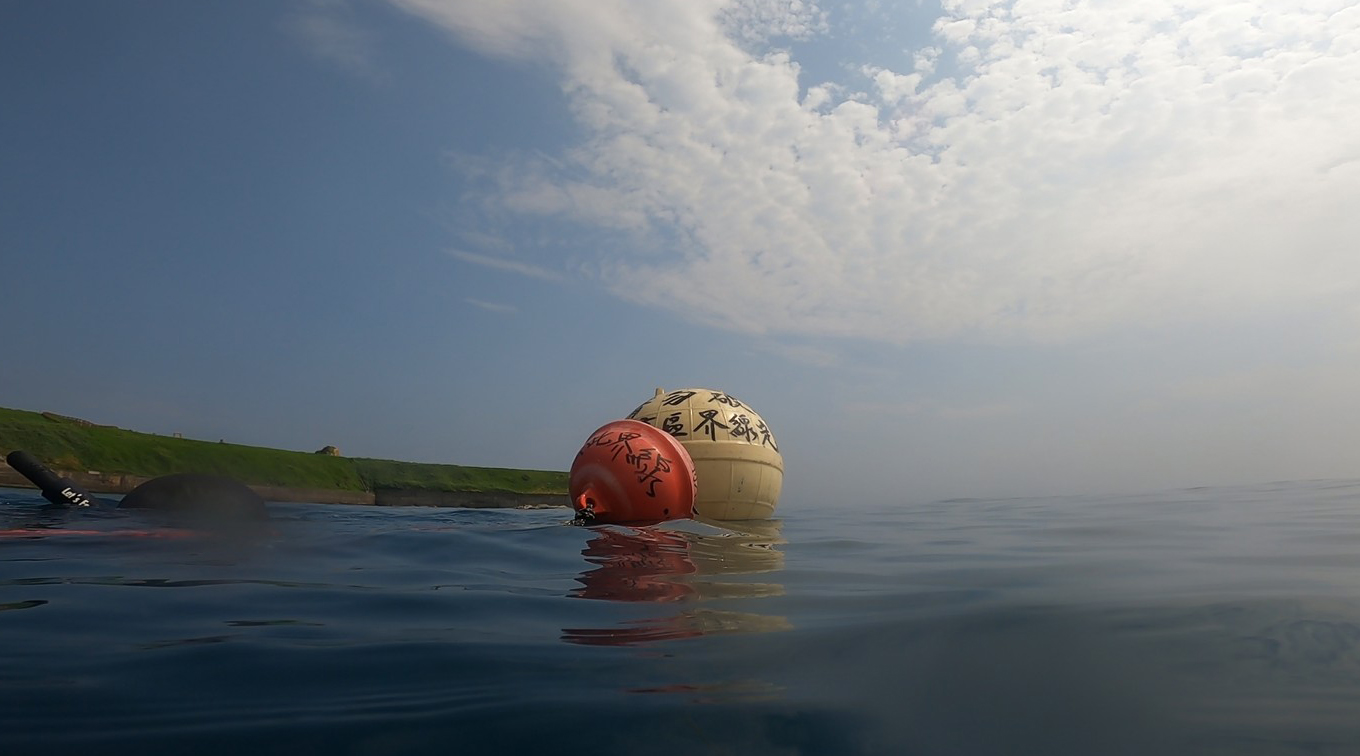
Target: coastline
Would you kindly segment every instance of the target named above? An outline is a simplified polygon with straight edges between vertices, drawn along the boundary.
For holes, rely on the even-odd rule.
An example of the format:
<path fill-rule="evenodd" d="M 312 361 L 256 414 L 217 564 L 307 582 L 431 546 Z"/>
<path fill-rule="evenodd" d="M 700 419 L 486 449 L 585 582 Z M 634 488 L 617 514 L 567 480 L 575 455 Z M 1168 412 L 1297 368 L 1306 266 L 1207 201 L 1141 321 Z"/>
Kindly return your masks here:
<path fill-rule="evenodd" d="M 479 508 L 571 508 L 567 494 L 522 493 L 505 491 L 454 491 L 406 488 L 379 489 L 372 491 L 355 491 L 332 489 L 255 485 L 247 485 L 267 501 L 382 506 L 413 506 Z M 54 469 L 55 473 L 70 480 L 93 494 L 125 494 L 151 478 L 142 476 Z M 4 465 L 0 465 L 0 487 L 38 490 L 25 477 Z"/>
<path fill-rule="evenodd" d="M 148 480 L 169 473 L 189 471 L 215 474 L 241 481 L 267 501 L 386 506 L 517 508 L 570 507 L 567 472 L 483 467 L 342 456 L 334 446 L 325 446 L 315 453 L 191 439 L 137 432 L 61 414 L 0 407 L 0 456 L 19 448 L 27 451 L 59 475 L 94 494 L 125 494 Z M 6 464 L 0 464 L 0 486 L 30 489 L 34 486 Z"/>

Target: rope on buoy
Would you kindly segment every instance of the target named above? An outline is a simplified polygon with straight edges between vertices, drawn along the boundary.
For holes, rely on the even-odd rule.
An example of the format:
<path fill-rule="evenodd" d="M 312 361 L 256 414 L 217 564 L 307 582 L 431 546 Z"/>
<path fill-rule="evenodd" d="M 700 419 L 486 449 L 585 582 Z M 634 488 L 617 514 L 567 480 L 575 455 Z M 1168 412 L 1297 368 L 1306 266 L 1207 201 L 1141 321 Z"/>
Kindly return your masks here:
<path fill-rule="evenodd" d="M 595 503 L 593 499 L 587 499 L 585 505 L 577 510 L 576 515 L 570 524 L 575 525 L 582 526 L 594 524 L 596 517 L 594 509 Z"/>

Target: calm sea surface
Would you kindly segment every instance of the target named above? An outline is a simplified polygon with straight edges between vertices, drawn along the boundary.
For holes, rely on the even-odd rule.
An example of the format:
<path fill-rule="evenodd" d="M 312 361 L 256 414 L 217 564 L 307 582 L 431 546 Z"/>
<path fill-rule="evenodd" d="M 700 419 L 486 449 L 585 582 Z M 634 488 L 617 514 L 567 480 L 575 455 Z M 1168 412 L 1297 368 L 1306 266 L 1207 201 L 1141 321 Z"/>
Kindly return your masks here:
<path fill-rule="evenodd" d="M 0 754 L 518 754 L 1140 754 L 1360 754 L 1360 481 L 1315 481 L 1118 497 L 975 500 L 877 506 L 856 502 L 781 506 L 781 520 L 729 528 L 689 521 L 652 528 L 567 526 L 567 510 L 463 510 L 274 504 L 272 524 L 258 532 L 194 534 L 145 513 L 47 512 L 35 491 L 0 490 Z"/>

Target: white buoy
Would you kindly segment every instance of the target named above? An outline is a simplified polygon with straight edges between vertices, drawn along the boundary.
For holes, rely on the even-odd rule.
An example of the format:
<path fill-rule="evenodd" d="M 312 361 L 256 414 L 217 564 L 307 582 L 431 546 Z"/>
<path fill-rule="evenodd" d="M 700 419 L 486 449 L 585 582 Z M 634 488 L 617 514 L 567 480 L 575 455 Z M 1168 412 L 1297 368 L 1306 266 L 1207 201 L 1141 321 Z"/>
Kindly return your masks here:
<path fill-rule="evenodd" d="M 762 417 L 746 404 L 724 392 L 705 388 L 689 388 L 667 392 L 658 388 L 654 396 L 631 413 L 628 418 L 645 422 L 669 433 L 683 445 L 693 460 L 698 487 L 695 511 L 697 517 L 718 520 L 753 520 L 770 518 L 776 508 L 782 487 L 783 462 L 775 437 Z"/>

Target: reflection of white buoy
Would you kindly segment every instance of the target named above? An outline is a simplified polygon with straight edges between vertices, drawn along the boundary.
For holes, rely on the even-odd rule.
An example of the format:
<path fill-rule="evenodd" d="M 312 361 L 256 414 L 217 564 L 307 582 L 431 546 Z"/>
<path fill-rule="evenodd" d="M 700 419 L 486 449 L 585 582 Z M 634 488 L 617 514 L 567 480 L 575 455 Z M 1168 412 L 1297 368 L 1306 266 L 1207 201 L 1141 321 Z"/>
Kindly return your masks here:
<path fill-rule="evenodd" d="M 719 520 L 767 519 L 773 515 L 782 487 L 783 461 L 773 434 L 761 416 L 748 406 L 722 391 L 698 388 L 689 388 L 668 392 L 657 388 L 656 394 L 627 416 L 665 430 L 681 442 L 693 460 L 698 484 L 695 512 L 698 517 Z"/>

